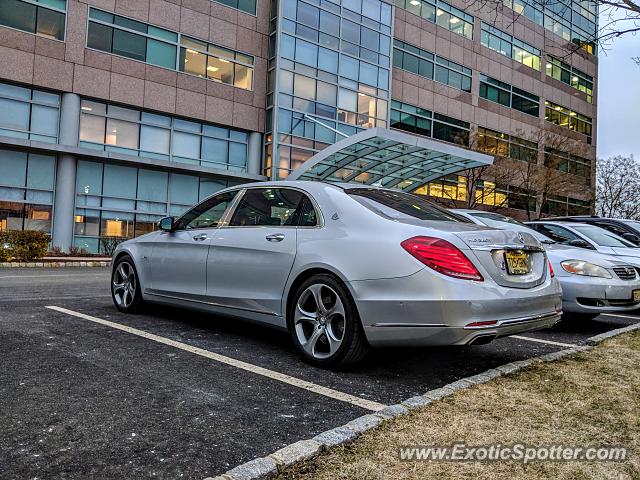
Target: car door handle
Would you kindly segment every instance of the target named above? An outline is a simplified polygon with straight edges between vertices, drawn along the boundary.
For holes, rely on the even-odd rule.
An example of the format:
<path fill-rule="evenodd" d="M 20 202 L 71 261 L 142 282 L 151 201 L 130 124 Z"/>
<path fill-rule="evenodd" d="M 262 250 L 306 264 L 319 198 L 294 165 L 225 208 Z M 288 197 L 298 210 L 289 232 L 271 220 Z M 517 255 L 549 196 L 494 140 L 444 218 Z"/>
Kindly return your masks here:
<path fill-rule="evenodd" d="M 207 239 L 207 234 L 205 233 L 201 233 L 203 234 L 199 234 L 192 237 L 194 241 L 203 241 Z"/>
<path fill-rule="evenodd" d="M 266 240 L 272 242 L 279 242 L 285 239 L 285 235 L 281 233 L 276 233 L 278 234 L 271 234 L 266 236 Z"/>

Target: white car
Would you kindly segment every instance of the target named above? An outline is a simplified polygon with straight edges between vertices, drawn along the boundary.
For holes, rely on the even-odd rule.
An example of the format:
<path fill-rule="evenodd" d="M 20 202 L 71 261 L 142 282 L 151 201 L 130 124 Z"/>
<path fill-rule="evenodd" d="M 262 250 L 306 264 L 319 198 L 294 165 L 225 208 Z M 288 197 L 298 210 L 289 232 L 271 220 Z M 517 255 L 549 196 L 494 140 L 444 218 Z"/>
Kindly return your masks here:
<path fill-rule="evenodd" d="M 640 274 L 640 247 L 629 241 L 609 231 L 594 225 L 571 222 L 564 222 L 540 220 L 533 222 L 526 222 L 526 225 L 547 236 L 559 242 L 573 246 L 595 250 L 601 253 L 619 257 L 620 261 L 632 264 L 638 268 Z"/>
<path fill-rule="evenodd" d="M 563 309 L 566 318 L 592 319 L 601 313 L 610 313 L 631 311 L 640 308 L 640 274 L 633 265 L 626 265 L 620 258 L 593 250 L 560 244 L 546 236 L 509 217 L 497 213 L 472 210 L 453 210 L 478 224 L 501 229 L 532 233 L 544 245 L 549 259 L 552 264 L 563 291 Z"/>

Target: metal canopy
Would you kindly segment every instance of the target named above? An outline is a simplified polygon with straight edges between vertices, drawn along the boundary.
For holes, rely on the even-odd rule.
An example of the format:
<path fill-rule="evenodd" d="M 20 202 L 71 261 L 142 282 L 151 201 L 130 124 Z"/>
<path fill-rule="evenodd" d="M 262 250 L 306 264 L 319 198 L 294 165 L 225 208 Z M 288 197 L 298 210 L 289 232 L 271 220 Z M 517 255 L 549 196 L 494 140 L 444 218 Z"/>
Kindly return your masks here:
<path fill-rule="evenodd" d="M 412 191 L 438 178 L 464 170 L 493 164 L 493 157 L 441 142 L 398 131 L 381 128 L 371 128 L 363 131 L 335 143 L 313 156 L 289 175 L 287 180 L 304 180 L 360 183 L 398 189 L 406 191 Z"/>

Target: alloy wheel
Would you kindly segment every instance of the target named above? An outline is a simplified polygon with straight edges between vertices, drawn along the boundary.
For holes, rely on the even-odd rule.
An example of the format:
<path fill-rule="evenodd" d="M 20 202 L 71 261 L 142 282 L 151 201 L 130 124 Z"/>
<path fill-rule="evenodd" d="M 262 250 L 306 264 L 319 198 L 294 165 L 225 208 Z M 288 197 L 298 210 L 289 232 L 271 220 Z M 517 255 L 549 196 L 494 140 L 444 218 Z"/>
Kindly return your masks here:
<path fill-rule="evenodd" d="M 294 325 L 297 338 L 302 348 L 307 354 L 316 359 L 325 359 L 334 355 L 340 347 L 344 338 L 346 317 L 344 305 L 336 291 L 327 285 L 318 283 L 308 286 L 298 298 L 294 315 Z"/>
<path fill-rule="evenodd" d="M 112 283 L 113 296 L 118 306 L 126 309 L 130 307 L 134 300 L 138 284 L 135 271 L 132 265 L 126 261 L 122 261 L 117 267 L 113 274 Z"/>

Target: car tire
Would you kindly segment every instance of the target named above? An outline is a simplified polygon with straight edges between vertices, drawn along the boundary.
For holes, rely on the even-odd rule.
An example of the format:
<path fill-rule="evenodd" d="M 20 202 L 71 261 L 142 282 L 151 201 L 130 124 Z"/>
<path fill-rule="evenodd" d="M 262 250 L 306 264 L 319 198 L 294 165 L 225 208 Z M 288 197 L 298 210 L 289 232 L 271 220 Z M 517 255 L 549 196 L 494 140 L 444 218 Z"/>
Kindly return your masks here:
<path fill-rule="evenodd" d="M 142 311 L 144 304 L 142 297 L 142 287 L 140 283 L 138 273 L 132 258 L 128 255 L 123 255 L 117 259 L 112 269 L 111 282 L 111 289 L 112 299 L 116 308 L 122 312 L 127 313 L 139 313 Z"/>
<path fill-rule="evenodd" d="M 331 274 L 317 274 L 305 280 L 296 288 L 289 306 L 287 323 L 294 344 L 304 361 L 315 366 L 324 367 L 346 366 L 364 360 L 370 349 L 363 330 L 355 303 L 346 287 Z"/>

